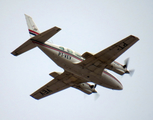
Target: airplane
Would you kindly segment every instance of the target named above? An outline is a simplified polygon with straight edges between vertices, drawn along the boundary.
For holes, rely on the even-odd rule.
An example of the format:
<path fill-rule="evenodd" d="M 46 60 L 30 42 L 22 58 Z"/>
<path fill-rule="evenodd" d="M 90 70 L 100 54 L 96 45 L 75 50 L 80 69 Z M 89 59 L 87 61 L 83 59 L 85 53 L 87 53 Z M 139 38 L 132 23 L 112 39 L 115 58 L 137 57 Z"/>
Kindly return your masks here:
<path fill-rule="evenodd" d="M 115 61 L 113 61 L 117 58 L 129 48 L 139 40 L 139 38 L 132 35 L 129 36 L 125 38 L 105 49 L 95 54 L 90 53 L 86 52 L 82 55 L 72 50 L 62 46 L 53 44 L 47 41 L 49 39 L 62 29 L 60 28 L 55 26 L 41 33 L 40 32 L 36 25 L 31 17 L 25 14 L 25 16 L 28 28 L 29 33 L 31 38 L 29 39 L 11 53 L 15 56 L 17 56 L 36 47 L 37 47 L 41 50 L 52 60 L 60 67 L 64 69 L 64 73 L 58 72 L 51 72 L 49 75 L 53 77 L 54 79 L 49 82 L 39 89 L 34 92 L 30 96 L 38 100 L 45 97 L 65 89 L 71 87 L 75 88 L 87 94 L 97 93 L 96 89 L 95 89 L 97 85 L 98 85 L 115 90 L 120 90 L 124 89 L 120 81 L 107 71 L 107 69 L 111 70 L 120 75 L 129 74 L 130 74 L 130 70 L 127 69 L 128 61 L 128 59 L 125 64 L 126 65 L 123 65 Z M 95 83 L 94 85 L 90 85 L 89 82 Z"/>

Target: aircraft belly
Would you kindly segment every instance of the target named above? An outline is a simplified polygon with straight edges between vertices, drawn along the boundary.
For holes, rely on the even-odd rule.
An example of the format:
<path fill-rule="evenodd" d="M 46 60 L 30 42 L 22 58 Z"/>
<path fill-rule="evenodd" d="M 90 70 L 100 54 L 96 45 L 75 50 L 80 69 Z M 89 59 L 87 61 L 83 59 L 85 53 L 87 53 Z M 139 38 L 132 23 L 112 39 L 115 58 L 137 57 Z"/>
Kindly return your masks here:
<path fill-rule="evenodd" d="M 38 45 L 39 48 L 51 59 L 58 65 L 67 71 L 77 76 L 84 81 L 90 82 L 88 81 L 90 81 L 100 85 L 108 88 L 120 90 L 123 89 L 122 86 L 122 84 L 113 76 L 104 70 L 101 76 L 96 74 L 92 72 L 87 70 L 88 69 L 81 69 L 83 68 L 76 66 L 78 65 L 73 64 L 73 62 L 78 62 L 77 60 L 73 59 L 71 61 L 59 56 L 58 57 L 59 52 L 55 50 L 51 49 L 41 45 Z"/>
<path fill-rule="evenodd" d="M 121 84 L 114 80 L 114 79 L 107 75 L 103 75 L 101 76 L 97 77 L 99 76 L 90 76 L 90 78 L 89 78 L 91 82 L 93 82 L 104 87 L 112 89 L 117 89 L 118 90 L 122 89 L 122 88 Z"/>
<path fill-rule="evenodd" d="M 124 88 L 123 87 L 121 83 L 120 84 L 119 80 L 117 80 L 114 76 L 109 73 L 105 71 L 103 71 L 101 79 L 102 79 L 106 86 L 107 84 L 108 88 L 120 90 Z"/>
<path fill-rule="evenodd" d="M 37 45 L 47 56 L 55 62 L 58 61 L 57 55 L 55 55 L 59 53 L 58 52 L 54 50 L 52 50 L 49 48 L 43 47 L 45 46 Z"/>
<path fill-rule="evenodd" d="M 74 64 L 72 64 L 71 67 L 71 69 L 66 69 L 66 70 L 75 75 L 84 81 L 89 82 L 93 82 L 102 86 L 105 87 L 112 89 L 120 90 L 124 88 L 123 87 L 121 83 L 113 76 L 109 73 L 104 70 L 101 76 L 87 70 L 88 69 L 83 69 L 79 67 L 78 67 Z"/>

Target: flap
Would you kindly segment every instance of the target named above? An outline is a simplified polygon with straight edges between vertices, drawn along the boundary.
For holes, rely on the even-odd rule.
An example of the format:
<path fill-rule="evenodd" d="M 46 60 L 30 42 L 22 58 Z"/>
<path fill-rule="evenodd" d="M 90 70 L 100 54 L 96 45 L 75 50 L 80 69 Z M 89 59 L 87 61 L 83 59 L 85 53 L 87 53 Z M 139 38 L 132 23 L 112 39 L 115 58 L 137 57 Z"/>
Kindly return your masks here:
<path fill-rule="evenodd" d="M 88 52 L 85 52 L 82 56 L 83 58 L 88 59 L 88 58 L 93 56 L 94 55 Z"/>
<path fill-rule="evenodd" d="M 61 72 L 53 72 L 48 75 L 53 76 L 51 77 L 55 78 L 62 74 Z"/>

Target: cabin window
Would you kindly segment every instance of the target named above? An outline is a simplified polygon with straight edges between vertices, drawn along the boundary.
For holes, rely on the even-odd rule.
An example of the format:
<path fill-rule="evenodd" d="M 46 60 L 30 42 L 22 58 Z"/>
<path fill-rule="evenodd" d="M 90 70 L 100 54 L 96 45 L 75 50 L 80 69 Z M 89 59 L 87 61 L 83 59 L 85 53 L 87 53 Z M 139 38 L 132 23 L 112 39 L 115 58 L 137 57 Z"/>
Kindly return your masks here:
<path fill-rule="evenodd" d="M 64 47 L 59 47 L 60 49 L 64 51 Z"/>
<path fill-rule="evenodd" d="M 68 49 L 67 48 L 67 52 L 72 54 L 74 52 L 72 50 Z"/>

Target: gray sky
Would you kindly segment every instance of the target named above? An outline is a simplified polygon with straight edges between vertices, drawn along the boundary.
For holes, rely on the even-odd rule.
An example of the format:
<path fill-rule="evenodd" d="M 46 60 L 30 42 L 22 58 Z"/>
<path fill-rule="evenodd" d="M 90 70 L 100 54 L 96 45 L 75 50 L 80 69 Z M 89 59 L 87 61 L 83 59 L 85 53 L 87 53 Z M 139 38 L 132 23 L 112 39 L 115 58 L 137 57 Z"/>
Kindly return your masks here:
<path fill-rule="evenodd" d="M 0 53 L 1 59 L 0 66 L 1 70 L 0 91 L 0 119 L 3 120 L 51 120 L 49 119 L 56 120 L 94 120 L 137 120 L 153 120 L 153 93 L 152 95 L 153 87 L 153 72 L 152 68 L 153 66 L 152 62 L 153 40 L 153 0 L 127 0 L 129 1 L 121 0 L 76 0 L 75 1 L 69 0 L 31 0 L 0 0 L 0 12 L 1 16 L 0 23 L 0 34 L 1 48 Z M 52 79 L 49 75 L 50 72 L 57 71 L 63 71 L 43 53 L 37 48 L 30 51 L 17 57 L 12 56 L 10 53 L 29 38 L 29 36 L 25 19 L 24 14 L 30 15 L 34 20 L 40 31 L 44 31 L 54 26 L 62 27 L 62 30 L 49 40 L 55 44 L 64 46 L 74 50 L 82 54 L 87 51 L 92 53 L 96 53 L 122 39 L 132 34 L 140 38 L 140 41 L 138 42 L 116 60 L 123 64 L 126 58 L 130 57 L 129 69 L 135 69 L 135 74 L 131 77 L 128 75 L 120 76 L 112 72 L 111 73 L 120 80 L 124 87 L 122 91 L 118 91 L 112 90 L 99 86 L 96 88 L 100 96 L 95 102 L 94 95 L 86 96 L 81 92 L 75 89 L 70 88 L 38 101 L 30 97 L 29 95 Z"/>

